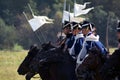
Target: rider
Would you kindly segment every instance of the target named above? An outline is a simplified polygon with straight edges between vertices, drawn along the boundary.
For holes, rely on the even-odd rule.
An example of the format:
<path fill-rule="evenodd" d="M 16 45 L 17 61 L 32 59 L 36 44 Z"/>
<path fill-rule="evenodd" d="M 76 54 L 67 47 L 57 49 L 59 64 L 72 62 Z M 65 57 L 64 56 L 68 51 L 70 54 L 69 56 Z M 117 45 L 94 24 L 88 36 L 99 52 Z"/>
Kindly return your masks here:
<path fill-rule="evenodd" d="M 81 51 L 84 39 L 84 37 L 82 33 L 82 29 L 81 31 L 82 28 L 80 23 L 74 22 L 72 23 L 73 27 L 72 25 L 73 29 L 73 30 L 75 33 L 76 34 L 74 43 L 69 52 L 72 56 L 75 60 L 76 59 L 80 51 Z"/>
<path fill-rule="evenodd" d="M 72 46 L 74 44 L 76 33 L 76 31 L 74 30 L 71 31 L 72 23 L 67 21 L 66 20 L 63 28 L 63 31 L 66 36 L 65 44 L 64 49 L 64 51 L 69 51 L 69 50 Z M 72 56 L 73 55 L 69 54 L 71 57 L 71 61 L 73 66 L 72 67 L 74 71 L 73 73 L 72 71 L 73 75 L 70 75 L 74 78 L 76 78 L 73 80 L 77 80 L 75 72 L 76 65 L 76 61 L 73 59 L 72 60 Z M 66 72 L 68 72 L 67 70 Z"/>
<path fill-rule="evenodd" d="M 118 23 L 117 34 L 117 36 L 119 44 L 118 45 L 118 49 L 120 49 L 120 20 Z"/>
<path fill-rule="evenodd" d="M 74 42 L 75 38 L 75 33 L 74 35 L 71 31 L 71 26 L 72 26 L 71 22 L 65 21 L 63 28 L 63 32 L 66 36 L 65 43 L 64 51 L 65 51 L 71 48 Z"/>
<path fill-rule="evenodd" d="M 71 31 L 71 22 L 67 21 L 65 21 L 63 25 L 62 32 L 61 34 L 62 40 L 61 39 L 59 43 L 58 41 L 58 45 L 62 48 L 60 49 L 64 49 L 62 50 L 65 51 L 69 48 L 71 48 L 73 44 L 75 39 L 74 40 L 74 36 Z M 62 34 L 65 34 L 64 38 L 63 36 L 62 38 Z"/>
<path fill-rule="evenodd" d="M 78 56 L 77 61 L 78 64 L 81 64 L 81 60 L 82 62 L 83 60 L 87 54 L 90 49 L 94 48 L 94 47 L 99 49 L 104 56 L 108 55 L 107 54 L 107 51 L 104 46 L 99 40 L 99 37 L 94 35 L 92 32 L 93 31 L 93 27 L 91 23 L 87 21 L 84 21 L 82 25 L 82 33 L 84 34 L 85 38 L 84 43 L 83 41 L 83 46 Z"/>

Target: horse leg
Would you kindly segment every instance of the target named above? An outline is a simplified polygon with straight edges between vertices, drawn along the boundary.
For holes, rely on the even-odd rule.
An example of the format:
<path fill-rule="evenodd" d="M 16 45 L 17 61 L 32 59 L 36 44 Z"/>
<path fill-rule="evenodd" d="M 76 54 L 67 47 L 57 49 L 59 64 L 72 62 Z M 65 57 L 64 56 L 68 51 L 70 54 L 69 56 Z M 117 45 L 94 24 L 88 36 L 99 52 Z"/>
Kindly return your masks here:
<path fill-rule="evenodd" d="M 37 73 L 32 73 L 30 72 L 26 74 L 25 79 L 27 80 L 31 80 L 31 78 Z"/>

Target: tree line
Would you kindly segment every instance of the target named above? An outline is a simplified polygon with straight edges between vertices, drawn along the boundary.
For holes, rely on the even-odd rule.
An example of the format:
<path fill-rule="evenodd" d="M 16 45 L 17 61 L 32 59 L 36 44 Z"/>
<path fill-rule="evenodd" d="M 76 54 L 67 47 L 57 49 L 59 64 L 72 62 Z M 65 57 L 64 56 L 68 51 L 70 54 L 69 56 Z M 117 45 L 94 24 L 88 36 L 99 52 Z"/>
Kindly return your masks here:
<path fill-rule="evenodd" d="M 52 41 L 56 41 L 56 38 L 57 32 L 61 31 L 62 23 L 61 23 L 62 18 L 63 6 L 64 0 L 0 0 L 0 49 L 11 49 L 17 44 L 21 46 L 25 49 L 28 49 L 30 46 L 31 45 L 35 43 L 40 44 L 39 42 L 44 43 L 42 42 Z M 88 14 L 80 17 L 84 17 L 95 24 L 97 28 L 97 32 L 100 36 L 101 37 L 100 40 L 105 44 L 106 31 L 106 27 L 109 26 L 109 44 L 111 47 L 115 47 L 117 45 L 116 30 L 117 25 L 117 21 L 120 17 L 119 12 L 120 14 L 120 1 L 118 0 L 91 0 L 91 4 L 86 7 L 90 7 L 93 6 L 96 8 Z M 28 7 L 28 3 L 30 4 L 36 16 L 37 15 L 47 16 L 54 19 L 54 24 L 46 25 L 45 25 L 40 29 L 36 31 L 41 41 L 39 41 L 37 37 L 30 27 L 30 26 L 25 18 L 23 14 L 23 11 L 25 11 L 29 19 L 32 18 L 31 12 L 30 11 Z M 71 11 L 73 11 L 72 6 L 73 8 L 74 2 L 74 0 L 67 0 L 67 7 L 70 3 L 71 7 Z M 89 2 L 89 0 L 76 0 L 78 4 L 79 3 L 82 4 L 85 2 Z M 46 40 L 43 39 L 45 38 Z"/>

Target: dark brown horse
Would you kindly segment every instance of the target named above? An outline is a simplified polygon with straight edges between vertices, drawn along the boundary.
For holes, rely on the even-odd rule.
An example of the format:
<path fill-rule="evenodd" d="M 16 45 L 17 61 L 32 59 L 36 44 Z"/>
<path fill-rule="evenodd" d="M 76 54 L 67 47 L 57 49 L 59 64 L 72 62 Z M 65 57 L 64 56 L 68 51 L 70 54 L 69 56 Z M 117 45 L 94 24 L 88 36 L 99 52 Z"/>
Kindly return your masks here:
<path fill-rule="evenodd" d="M 67 51 L 65 52 L 62 51 L 61 48 L 57 48 L 57 49 L 50 44 L 45 44 L 44 46 L 43 44 L 43 49 L 41 51 L 37 50 L 36 49 L 36 48 L 29 51 L 30 56 L 31 55 L 35 55 L 32 57 L 33 56 L 26 57 L 22 64 L 20 66 L 18 70 L 18 73 L 23 75 L 26 74 L 27 74 L 26 77 L 27 80 L 30 80 L 36 73 L 40 74 L 40 75 L 42 79 L 43 80 L 77 80 L 75 73 L 75 63 Z M 23 71 L 27 69 L 28 69 L 27 71 Z M 23 68 L 24 67 L 26 68 Z"/>
<path fill-rule="evenodd" d="M 81 80 L 120 80 L 120 49 L 115 50 L 115 51 L 106 61 L 103 55 L 98 51 L 100 50 L 98 50 L 94 48 L 94 49 L 91 50 L 88 55 L 82 63 L 82 64 L 79 65 L 77 69 L 78 78 Z"/>
<path fill-rule="evenodd" d="M 37 45 L 35 45 L 31 46 L 29 51 L 28 54 L 20 65 L 17 71 L 19 74 L 20 75 L 26 75 L 26 80 L 30 80 L 35 74 L 38 74 L 38 72 L 32 72 L 29 66 L 30 66 L 31 62 L 38 53 L 40 54 L 42 51 L 46 50 L 46 51 L 54 47 L 48 44 L 51 44 L 49 43 L 45 44 L 42 45 L 42 50 L 39 49 Z M 47 71 L 49 70 L 46 70 L 46 67 L 42 68 L 44 67 L 42 67 L 40 72 L 42 73 L 40 75 L 43 80 L 51 80 L 49 74 Z M 45 47 L 46 44 L 47 47 Z M 48 75 L 49 77 L 47 77 Z"/>
<path fill-rule="evenodd" d="M 79 65 L 77 69 L 77 71 L 78 79 L 83 80 L 101 80 L 99 72 L 100 69 L 104 63 L 104 59 L 102 55 L 99 50 L 98 50 L 95 48 L 92 49 L 88 52 L 88 56 L 86 57 L 82 63 L 82 64 Z"/>
<path fill-rule="evenodd" d="M 31 62 L 30 68 L 31 68 L 33 72 L 38 72 L 39 74 L 39 68 L 40 70 L 42 66 L 47 66 L 49 70 L 50 75 L 52 78 L 52 80 L 77 80 L 75 73 L 75 62 L 69 54 L 68 51 L 64 52 L 60 49 L 62 48 L 53 48 L 49 50 L 41 53 L 42 54 L 38 54 Z"/>

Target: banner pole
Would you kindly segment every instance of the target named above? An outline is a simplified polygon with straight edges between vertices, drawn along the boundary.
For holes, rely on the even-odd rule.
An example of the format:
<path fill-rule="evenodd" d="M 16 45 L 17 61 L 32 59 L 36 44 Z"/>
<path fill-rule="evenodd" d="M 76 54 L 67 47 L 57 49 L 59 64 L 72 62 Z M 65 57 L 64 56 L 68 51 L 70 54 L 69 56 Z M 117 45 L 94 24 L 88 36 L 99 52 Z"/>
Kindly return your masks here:
<path fill-rule="evenodd" d="M 29 3 L 28 6 L 31 12 L 33 17 L 34 17 L 34 13 Z"/>
<path fill-rule="evenodd" d="M 41 41 L 38 35 L 37 35 L 35 31 L 33 31 L 38 39 L 41 45 Z M 26 14 L 25 13 L 24 11 L 23 13 L 24 15 L 28 23 L 29 23 L 28 20 L 29 20 Z"/>

